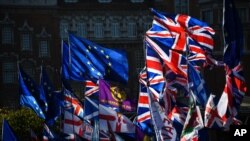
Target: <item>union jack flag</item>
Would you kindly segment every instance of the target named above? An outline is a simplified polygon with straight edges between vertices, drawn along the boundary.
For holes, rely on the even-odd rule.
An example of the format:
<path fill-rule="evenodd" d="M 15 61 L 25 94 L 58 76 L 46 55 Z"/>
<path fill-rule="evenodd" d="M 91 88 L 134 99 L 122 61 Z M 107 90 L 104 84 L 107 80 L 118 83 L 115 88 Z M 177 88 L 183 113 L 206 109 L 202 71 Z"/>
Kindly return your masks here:
<path fill-rule="evenodd" d="M 83 107 L 79 101 L 73 94 L 73 93 L 66 89 L 64 89 L 64 108 L 68 110 L 72 110 L 72 113 L 77 116 L 83 119 L 83 109 L 84 111 Z"/>
<path fill-rule="evenodd" d="M 186 15 L 179 14 L 175 15 L 171 15 L 166 13 L 160 13 L 153 9 L 151 9 L 154 15 L 153 27 L 151 29 L 147 34 L 151 37 L 156 37 L 155 40 L 160 43 L 164 45 L 167 41 L 165 41 L 160 38 L 174 38 L 174 42 L 172 39 L 172 42 L 167 42 L 168 43 L 170 43 L 167 46 L 174 50 L 179 50 L 177 51 L 186 52 L 187 40 L 188 42 L 187 37 L 189 37 L 195 41 L 198 45 L 198 46 L 204 50 L 208 51 L 212 51 L 213 49 L 213 42 L 212 35 L 215 34 L 214 30 L 205 23 L 194 18 Z M 172 46 L 171 43 L 174 44 Z"/>
<path fill-rule="evenodd" d="M 138 125 L 143 132 L 149 134 L 151 134 L 146 131 L 150 131 L 148 129 L 152 127 L 151 116 L 149 106 L 149 97 L 146 85 L 147 85 L 146 82 L 146 69 L 144 68 L 140 73 L 139 77 L 140 87 L 139 96 L 137 112 L 137 121 Z"/>
<path fill-rule="evenodd" d="M 90 80 L 86 80 L 85 83 L 85 91 L 84 95 L 90 97 L 88 96 L 94 95 L 98 95 L 99 88 L 97 83 L 94 83 L 94 82 Z"/>
<path fill-rule="evenodd" d="M 154 15 L 154 18 L 152 28 L 146 32 L 146 35 L 154 42 L 158 45 L 162 47 L 176 51 L 184 55 L 188 49 L 189 54 L 188 59 L 193 62 L 200 64 L 206 63 L 207 55 L 211 54 L 213 47 L 214 42 L 213 41 L 212 35 L 215 34 L 214 30 L 205 23 L 194 18 L 189 16 L 180 14 L 176 15 L 171 15 L 167 13 L 161 13 L 153 9 L 151 10 Z"/>
<path fill-rule="evenodd" d="M 160 46 L 148 37 L 146 36 L 145 40 L 146 48 L 151 48 L 154 52 L 158 54 L 163 61 L 165 65 L 175 73 L 177 74 L 184 75 L 182 76 L 187 77 L 187 73 L 181 66 L 181 64 L 186 64 L 186 60 L 182 54 L 179 54 L 179 53 L 164 47 Z"/>
<path fill-rule="evenodd" d="M 160 97 L 162 97 L 163 89 L 165 85 L 165 80 L 163 74 L 163 66 L 160 58 L 158 54 L 152 49 L 150 45 L 147 41 L 145 42 L 146 48 L 146 70 L 148 85 L 150 86 L 148 86 L 153 95 L 153 98 L 159 101 Z"/>

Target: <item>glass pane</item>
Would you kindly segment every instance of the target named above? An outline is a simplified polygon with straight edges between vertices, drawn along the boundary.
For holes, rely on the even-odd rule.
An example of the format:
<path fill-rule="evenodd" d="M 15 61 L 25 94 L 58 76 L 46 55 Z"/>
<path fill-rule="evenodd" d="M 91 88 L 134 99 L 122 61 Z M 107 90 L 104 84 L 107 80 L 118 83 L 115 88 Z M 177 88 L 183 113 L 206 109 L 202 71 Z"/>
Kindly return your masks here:
<path fill-rule="evenodd" d="M 2 33 L 2 43 L 5 44 L 10 44 L 14 41 L 12 41 L 13 37 L 13 31 L 11 27 L 9 26 L 3 26 Z"/>
<path fill-rule="evenodd" d="M 48 57 L 49 50 L 48 49 L 48 41 L 43 40 L 45 41 L 40 41 L 40 55 L 39 53 L 40 57 Z"/>
<path fill-rule="evenodd" d="M 22 34 L 22 35 L 21 39 L 22 37 L 21 41 L 22 39 L 22 44 L 21 47 L 22 45 L 22 50 L 31 50 L 31 47 L 30 42 L 31 44 L 30 34 L 29 33 L 26 33 Z"/>
<path fill-rule="evenodd" d="M 13 62 L 3 62 L 2 66 L 3 68 L 3 83 L 7 84 L 11 83 L 15 83 L 16 79 L 16 74 L 17 76 L 16 71 L 16 64 Z"/>

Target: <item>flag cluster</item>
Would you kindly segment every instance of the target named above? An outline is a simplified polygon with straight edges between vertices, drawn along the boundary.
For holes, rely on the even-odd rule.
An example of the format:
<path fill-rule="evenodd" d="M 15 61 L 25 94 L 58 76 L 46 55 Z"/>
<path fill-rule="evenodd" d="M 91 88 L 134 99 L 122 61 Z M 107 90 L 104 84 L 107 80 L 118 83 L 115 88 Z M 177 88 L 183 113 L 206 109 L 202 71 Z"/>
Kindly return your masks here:
<path fill-rule="evenodd" d="M 80 139 L 85 140 L 100 140 L 104 141 L 115 140 L 142 140 L 173 141 L 202 140 L 200 134 L 206 132 L 203 127 L 212 128 L 228 129 L 230 125 L 236 123 L 238 115 L 239 108 L 246 91 L 246 86 L 240 61 L 242 46 L 242 32 L 240 28 L 240 23 L 233 4 L 230 0 L 224 0 L 224 14 L 223 23 L 225 39 L 224 58 L 224 62 L 218 61 L 213 58 L 213 51 L 214 45 L 213 36 L 216 32 L 204 22 L 187 15 L 178 14 L 174 15 L 160 12 L 154 9 L 150 9 L 154 16 L 151 28 L 146 32 L 144 40 L 145 56 L 145 66 L 141 71 L 139 75 L 139 93 L 137 107 L 137 111 L 135 101 L 131 101 L 122 87 L 128 83 L 128 63 L 126 53 L 121 50 L 106 48 L 81 37 L 70 34 L 68 42 L 62 41 L 62 59 L 61 76 L 63 84 L 61 92 L 55 90 L 44 68 L 41 68 L 40 86 L 36 85 L 34 80 L 30 77 L 19 66 L 19 71 L 20 101 L 21 105 L 28 107 L 34 111 L 37 115 L 44 120 L 43 140 L 76 140 Z M 225 68 L 226 83 L 223 92 L 220 97 L 208 93 L 205 82 L 201 70 L 207 69 L 207 66 L 216 66 Z M 77 81 L 83 85 L 84 91 L 82 100 L 76 96 L 68 83 L 69 80 Z M 54 134 L 50 129 L 54 124 L 59 116 L 62 122 L 61 128 L 62 132 L 60 136 Z M 4 132 L 7 139 L 16 138 L 4 121 Z M 205 108 L 204 117 L 201 112 L 200 107 Z M 132 113 L 131 118 L 126 117 Z M 237 22 L 232 24 L 232 20 Z M 32 136 L 36 138 L 32 131 Z"/>

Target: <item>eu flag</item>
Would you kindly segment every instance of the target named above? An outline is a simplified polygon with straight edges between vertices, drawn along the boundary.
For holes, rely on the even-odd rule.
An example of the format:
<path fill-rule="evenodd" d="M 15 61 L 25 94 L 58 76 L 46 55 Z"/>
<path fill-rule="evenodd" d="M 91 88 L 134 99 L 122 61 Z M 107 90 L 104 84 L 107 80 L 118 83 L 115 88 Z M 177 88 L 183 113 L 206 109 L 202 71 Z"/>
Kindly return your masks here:
<path fill-rule="evenodd" d="M 2 128 L 3 126 L 2 131 L 2 141 L 17 141 L 17 139 L 10 126 L 7 120 L 3 119 L 3 124 Z"/>
<path fill-rule="evenodd" d="M 242 26 L 238 15 L 234 4 L 232 0 L 224 0 L 224 14 L 223 22 L 224 42 L 225 42 L 224 49 L 224 61 L 230 69 L 231 69 L 238 65 L 239 64 L 242 52 L 243 44 L 243 35 Z"/>
<path fill-rule="evenodd" d="M 54 90 L 54 88 L 50 80 L 46 71 L 43 67 L 44 66 L 41 66 L 40 81 L 40 99 L 42 99 L 44 101 L 45 105 L 45 111 L 49 110 L 48 109 L 48 105 L 47 100 L 48 99 L 51 97 L 52 93 Z"/>
<path fill-rule="evenodd" d="M 72 57 L 73 59 L 75 55 L 75 58 L 83 65 L 81 66 L 85 66 L 88 71 L 88 73 L 92 78 L 96 78 L 96 80 L 105 78 L 111 80 L 120 82 L 127 83 L 128 79 L 128 63 L 126 54 L 124 51 L 112 49 L 105 48 L 99 45 L 89 41 L 83 38 L 77 37 L 73 35 L 69 35 L 69 39 L 71 43 L 72 46 L 70 51 L 73 53 Z"/>
<path fill-rule="evenodd" d="M 20 104 L 27 107 L 32 109 L 40 118 L 45 119 L 44 113 L 43 112 L 40 106 L 41 105 L 43 104 L 38 94 L 39 94 L 39 90 L 33 79 L 28 76 L 20 67 L 19 69 L 19 87 L 21 96 L 20 99 Z"/>

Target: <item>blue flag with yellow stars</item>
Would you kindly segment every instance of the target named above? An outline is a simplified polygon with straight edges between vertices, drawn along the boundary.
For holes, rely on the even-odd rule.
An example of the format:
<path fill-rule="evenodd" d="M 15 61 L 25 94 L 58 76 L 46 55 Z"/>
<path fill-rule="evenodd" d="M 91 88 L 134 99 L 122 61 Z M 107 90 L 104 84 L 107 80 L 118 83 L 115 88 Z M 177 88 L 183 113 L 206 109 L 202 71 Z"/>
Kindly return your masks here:
<path fill-rule="evenodd" d="M 125 52 L 120 50 L 114 49 L 105 48 L 101 46 L 86 39 L 74 36 L 75 35 L 70 34 L 69 37 L 70 44 L 71 60 L 75 59 L 78 60 L 82 67 L 85 67 L 86 72 L 85 75 L 89 75 L 88 77 L 95 80 L 96 81 L 99 79 L 105 79 L 113 81 L 121 82 L 126 84 L 128 80 L 128 62 L 127 57 Z"/>
<path fill-rule="evenodd" d="M 29 108 L 33 110 L 40 118 L 45 119 L 45 117 L 44 112 L 43 112 L 41 107 L 39 106 L 43 104 L 40 99 L 39 96 L 39 90 L 36 84 L 35 85 L 35 81 L 31 78 L 19 67 L 19 82 L 20 98 L 20 103 L 21 105 Z"/>

